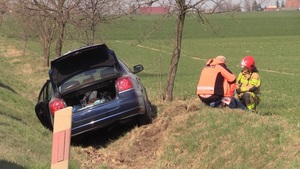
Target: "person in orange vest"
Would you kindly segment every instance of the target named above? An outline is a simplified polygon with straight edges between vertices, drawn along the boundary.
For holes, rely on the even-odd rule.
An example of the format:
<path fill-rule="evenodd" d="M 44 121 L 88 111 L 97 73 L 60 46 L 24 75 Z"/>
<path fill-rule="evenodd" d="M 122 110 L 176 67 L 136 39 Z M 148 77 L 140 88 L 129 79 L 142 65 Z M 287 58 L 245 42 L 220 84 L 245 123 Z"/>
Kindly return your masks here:
<path fill-rule="evenodd" d="M 259 73 L 255 64 L 255 59 L 251 56 L 247 56 L 242 59 L 240 66 L 242 67 L 242 71 L 239 74 L 237 80 L 237 84 L 236 93 L 234 97 L 244 104 L 247 108 L 249 110 L 253 112 L 257 112 L 256 109 L 257 106 L 260 102 L 260 91 L 261 81 Z"/>
<path fill-rule="evenodd" d="M 209 59 L 206 63 L 205 67 L 201 71 L 196 93 L 201 101 L 206 105 L 213 107 L 217 107 L 222 104 L 223 106 L 228 105 L 230 104 L 236 85 L 236 76 L 227 68 L 226 63 L 226 58 L 223 56 L 217 56 L 217 57 L 213 59 Z"/>

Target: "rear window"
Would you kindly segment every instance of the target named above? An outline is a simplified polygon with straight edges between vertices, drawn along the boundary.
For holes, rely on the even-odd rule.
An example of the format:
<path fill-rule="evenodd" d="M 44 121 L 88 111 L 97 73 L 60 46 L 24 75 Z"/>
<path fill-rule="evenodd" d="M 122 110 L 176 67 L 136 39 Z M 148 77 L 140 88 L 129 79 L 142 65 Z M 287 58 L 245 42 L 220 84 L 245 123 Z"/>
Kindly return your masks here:
<path fill-rule="evenodd" d="M 116 72 L 114 67 L 97 67 L 99 68 L 90 69 L 88 70 L 75 75 L 63 82 L 59 87 L 59 91 L 62 93 L 78 87 L 81 86 L 97 81 L 105 80 L 106 79 L 110 77 L 112 77 L 116 75 Z"/>

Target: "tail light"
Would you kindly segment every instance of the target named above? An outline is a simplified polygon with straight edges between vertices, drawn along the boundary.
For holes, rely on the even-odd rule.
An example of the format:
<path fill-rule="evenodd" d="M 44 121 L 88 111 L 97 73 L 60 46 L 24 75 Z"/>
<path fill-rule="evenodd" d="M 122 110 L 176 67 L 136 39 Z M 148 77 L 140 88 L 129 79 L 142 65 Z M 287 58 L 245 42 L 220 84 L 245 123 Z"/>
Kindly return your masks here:
<path fill-rule="evenodd" d="M 66 107 L 65 104 L 65 103 L 62 99 L 54 98 L 56 99 L 52 99 L 49 103 L 49 108 L 52 115 L 54 115 L 55 112 L 62 109 Z"/>
<path fill-rule="evenodd" d="M 117 88 L 119 92 L 122 92 L 133 88 L 133 86 L 130 78 L 128 77 L 122 77 L 118 79 L 117 82 Z"/>

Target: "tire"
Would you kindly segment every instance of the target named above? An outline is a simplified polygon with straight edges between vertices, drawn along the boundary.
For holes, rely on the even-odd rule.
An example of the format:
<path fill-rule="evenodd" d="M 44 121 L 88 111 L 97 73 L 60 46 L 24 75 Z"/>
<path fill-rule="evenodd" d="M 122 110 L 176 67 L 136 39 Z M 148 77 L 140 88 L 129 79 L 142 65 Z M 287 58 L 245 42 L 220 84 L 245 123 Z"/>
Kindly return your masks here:
<path fill-rule="evenodd" d="M 151 107 L 151 105 L 149 101 L 148 100 L 145 104 L 145 110 L 144 114 L 139 115 L 138 117 L 139 125 L 146 125 L 152 123 L 153 117 L 153 113 Z"/>

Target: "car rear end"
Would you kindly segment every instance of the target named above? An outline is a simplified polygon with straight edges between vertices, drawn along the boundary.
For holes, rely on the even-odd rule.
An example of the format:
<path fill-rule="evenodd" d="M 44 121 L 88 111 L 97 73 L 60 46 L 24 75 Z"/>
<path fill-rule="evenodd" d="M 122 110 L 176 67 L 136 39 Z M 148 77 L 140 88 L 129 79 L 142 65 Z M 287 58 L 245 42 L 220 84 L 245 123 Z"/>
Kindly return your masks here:
<path fill-rule="evenodd" d="M 123 77 L 116 80 L 116 87 L 117 91 L 115 99 L 109 101 L 104 103 L 99 103 L 96 101 L 90 106 L 84 109 L 80 109 L 73 113 L 73 120 L 72 135 L 74 135 L 94 129 L 104 127 L 116 122 L 120 122 L 130 120 L 134 120 L 136 116 L 145 112 L 144 103 L 142 96 L 143 95 L 139 95 L 133 87 L 127 88 L 124 90 L 121 89 L 124 85 L 121 87 L 119 83 L 123 83 L 125 79 L 127 84 L 132 82 L 127 81 L 131 78 Z"/>
<path fill-rule="evenodd" d="M 53 63 L 53 68 L 49 72 L 54 88 L 56 94 L 49 104 L 50 112 L 54 115 L 56 111 L 69 106 L 73 106 L 72 129 L 72 136 L 98 128 L 104 127 L 116 122 L 120 122 L 124 120 L 132 119 L 136 116 L 145 113 L 144 90 L 136 76 L 125 69 L 114 54 L 107 48 L 102 46 L 98 46 L 90 51 L 80 52 L 82 51 L 76 51 L 70 54 L 76 57 L 76 52 L 81 56 L 76 58 L 72 58 L 68 55 L 65 60 L 61 60 Z M 88 59 L 82 56 L 90 56 L 95 55 L 89 59 L 94 62 L 84 60 L 83 58 Z M 98 60 L 94 58 L 103 55 L 110 55 Z M 77 65 L 76 69 L 67 64 Z"/>

